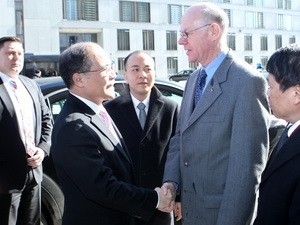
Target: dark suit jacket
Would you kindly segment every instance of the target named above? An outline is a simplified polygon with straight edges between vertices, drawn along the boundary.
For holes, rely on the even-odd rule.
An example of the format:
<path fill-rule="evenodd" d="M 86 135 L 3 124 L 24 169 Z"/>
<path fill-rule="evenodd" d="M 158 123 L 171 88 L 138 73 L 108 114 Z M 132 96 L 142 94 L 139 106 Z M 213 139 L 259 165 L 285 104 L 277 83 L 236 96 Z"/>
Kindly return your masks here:
<path fill-rule="evenodd" d="M 10 190 L 21 190 L 25 184 L 25 180 L 28 169 L 26 157 L 26 150 L 19 133 L 18 124 L 15 111 L 13 104 L 1 78 L 0 79 L 0 153 L 0 194 L 8 194 Z M 36 146 L 44 150 L 46 154 L 49 154 L 52 127 L 50 111 L 46 105 L 42 94 L 35 81 L 20 75 L 19 77 L 31 96 L 34 104 L 35 116 L 35 140 Z M 33 169 L 35 178 L 38 183 L 42 181 L 42 166 Z"/>
<path fill-rule="evenodd" d="M 138 188 L 132 185 L 134 182 L 131 159 L 127 151 L 114 137 L 101 121 L 98 115 L 95 114 L 93 110 L 73 95 L 69 94 L 65 104 L 54 125 L 51 151 L 56 169 L 65 198 L 65 205 L 63 219 L 63 225 L 80 225 L 85 224 L 94 225 L 98 224 L 113 225 L 121 224 L 126 225 L 130 214 L 143 219 L 148 220 L 155 210 L 157 202 L 157 195 L 154 190 Z"/>
<path fill-rule="evenodd" d="M 170 139 L 174 134 L 178 113 L 178 105 L 174 102 L 166 97 L 163 96 L 156 87 L 152 88 L 150 97 L 149 108 L 144 130 L 140 126 L 138 118 L 135 111 L 128 85 L 123 94 L 115 99 L 108 102 L 104 105 L 117 126 L 123 137 L 130 154 L 133 161 L 135 178 L 137 178 L 137 184 L 140 186 L 150 188 L 154 188 L 162 185 L 163 172 Z"/>
<path fill-rule="evenodd" d="M 144 130 L 141 127 L 133 105 L 128 84 L 126 86 L 125 91 L 117 98 L 108 102 L 104 105 L 117 126 L 123 137 L 130 154 L 133 161 L 134 173 L 138 186 L 149 188 L 161 187 L 162 183 L 162 180 L 164 169 L 170 138 L 174 135 L 178 114 L 178 105 L 174 102 L 166 97 L 163 96 L 156 87 L 152 88 L 150 96 L 149 108 L 145 125 Z M 156 211 L 152 218 L 146 224 L 150 225 L 170 225 L 170 214 Z M 135 224 L 144 224 L 142 221 L 135 220 Z"/>
<path fill-rule="evenodd" d="M 300 129 L 298 128 L 289 138 L 282 147 L 275 157 L 267 167 L 262 176 L 262 179 L 259 190 L 259 196 L 257 217 L 253 225 L 296 225 L 300 224 Z"/>

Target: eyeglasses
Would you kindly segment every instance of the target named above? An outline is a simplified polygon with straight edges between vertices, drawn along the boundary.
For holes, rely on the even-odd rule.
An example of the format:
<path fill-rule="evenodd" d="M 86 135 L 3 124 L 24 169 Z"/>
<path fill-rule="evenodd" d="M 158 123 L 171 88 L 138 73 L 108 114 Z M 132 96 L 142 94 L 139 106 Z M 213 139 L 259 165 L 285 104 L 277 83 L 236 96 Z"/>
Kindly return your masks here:
<path fill-rule="evenodd" d="M 88 73 L 97 72 L 102 73 L 100 72 L 106 71 L 107 76 L 108 75 L 115 72 L 114 69 L 113 65 L 107 65 L 104 67 L 96 70 L 84 71 L 79 72 L 82 73 Z"/>
<path fill-rule="evenodd" d="M 202 26 L 190 31 L 180 31 L 180 36 L 184 38 L 185 39 L 187 39 L 191 33 L 195 31 L 210 25 L 212 24 L 206 24 Z"/>

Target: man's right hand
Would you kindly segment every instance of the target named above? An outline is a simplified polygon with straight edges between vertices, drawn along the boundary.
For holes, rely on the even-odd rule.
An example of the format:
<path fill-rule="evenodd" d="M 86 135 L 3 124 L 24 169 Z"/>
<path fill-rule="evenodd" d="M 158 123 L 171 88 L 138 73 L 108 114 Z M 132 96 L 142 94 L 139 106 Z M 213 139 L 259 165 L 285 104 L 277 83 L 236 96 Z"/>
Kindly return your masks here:
<path fill-rule="evenodd" d="M 161 211 L 166 212 L 170 212 L 174 209 L 175 205 L 175 201 L 173 199 L 173 195 L 171 190 L 164 187 L 160 188 L 156 187 L 155 190 L 157 192 L 159 200 L 159 203 L 157 208 Z"/>

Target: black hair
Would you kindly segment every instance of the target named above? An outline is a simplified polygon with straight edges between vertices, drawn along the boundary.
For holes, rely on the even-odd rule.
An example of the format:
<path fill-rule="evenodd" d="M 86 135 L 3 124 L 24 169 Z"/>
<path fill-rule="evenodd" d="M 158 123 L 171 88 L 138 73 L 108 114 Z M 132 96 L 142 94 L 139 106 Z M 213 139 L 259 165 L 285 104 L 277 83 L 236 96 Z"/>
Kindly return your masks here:
<path fill-rule="evenodd" d="M 273 75 L 277 83 L 279 83 L 280 87 L 280 88 L 283 92 L 289 88 L 300 84 L 300 45 L 298 44 L 291 44 L 286 46 L 279 49 L 272 54 L 267 63 L 266 70 L 272 75 Z"/>
<path fill-rule="evenodd" d="M 89 53 L 86 48 L 96 43 L 88 42 L 80 42 L 71 46 L 61 53 L 59 60 L 59 73 L 64 81 L 68 89 L 69 88 L 73 85 L 73 76 L 75 73 L 79 73 L 85 71 L 89 71 L 92 65 L 92 61 L 89 57 Z"/>
<path fill-rule="evenodd" d="M 13 36 L 7 36 L 5 37 L 1 37 L 0 40 L 0 49 L 3 47 L 5 42 L 17 42 L 22 44 L 22 42 L 20 38 Z"/>

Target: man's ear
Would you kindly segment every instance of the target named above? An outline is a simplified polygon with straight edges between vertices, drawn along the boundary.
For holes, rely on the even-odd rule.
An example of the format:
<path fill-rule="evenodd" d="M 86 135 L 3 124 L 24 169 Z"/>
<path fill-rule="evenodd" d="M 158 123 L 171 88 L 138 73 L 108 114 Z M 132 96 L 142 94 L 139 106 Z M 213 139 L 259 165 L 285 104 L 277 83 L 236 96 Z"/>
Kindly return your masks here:
<path fill-rule="evenodd" d="M 296 85 L 294 88 L 294 103 L 296 104 L 300 104 L 300 85 Z"/>
<path fill-rule="evenodd" d="M 74 73 L 72 77 L 72 79 L 74 83 L 74 85 L 78 87 L 82 87 L 83 83 L 82 80 L 83 82 L 83 73 Z"/>
<path fill-rule="evenodd" d="M 212 36 L 213 40 L 218 40 L 222 34 L 222 31 L 220 25 L 216 23 L 212 23 L 209 28 Z"/>

